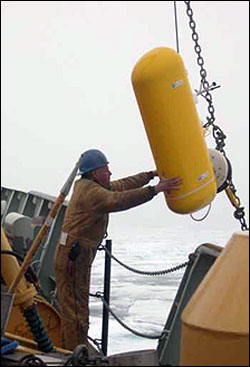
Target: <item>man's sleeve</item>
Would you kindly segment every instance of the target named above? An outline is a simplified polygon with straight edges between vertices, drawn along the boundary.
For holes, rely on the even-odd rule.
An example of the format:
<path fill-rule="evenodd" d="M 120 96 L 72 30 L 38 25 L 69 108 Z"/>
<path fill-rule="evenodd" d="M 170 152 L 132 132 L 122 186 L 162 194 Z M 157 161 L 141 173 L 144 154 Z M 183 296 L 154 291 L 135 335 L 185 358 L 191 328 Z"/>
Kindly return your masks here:
<path fill-rule="evenodd" d="M 150 172 L 146 172 L 140 173 L 136 175 L 130 176 L 116 181 L 112 181 L 110 185 L 112 191 L 122 191 L 134 189 L 139 188 L 149 183 L 150 180 L 154 178 L 154 172 L 152 171 L 148 171 Z"/>
<path fill-rule="evenodd" d="M 144 187 L 120 192 L 107 190 L 102 187 L 96 187 L 93 191 L 91 197 L 91 202 L 89 207 L 93 212 L 98 213 L 107 213 L 123 211 L 140 205 L 149 201 L 156 195 L 154 187 L 150 186 Z"/>

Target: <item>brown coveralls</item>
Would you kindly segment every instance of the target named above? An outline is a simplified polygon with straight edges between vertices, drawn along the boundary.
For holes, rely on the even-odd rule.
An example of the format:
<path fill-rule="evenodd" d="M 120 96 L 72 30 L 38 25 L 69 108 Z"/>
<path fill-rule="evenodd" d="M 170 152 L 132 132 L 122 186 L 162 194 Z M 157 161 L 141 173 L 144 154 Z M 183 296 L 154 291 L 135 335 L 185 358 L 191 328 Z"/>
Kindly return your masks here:
<path fill-rule="evenodd" d="M 61 311 L 62 321 L 62 335 L 63 347 L 72 351 L 79 344 L 87 344 L 87 335 L 89 323 L 89 300 L 90 278 L 91 265 L 94 259 L 97 248 L 103 239 L 107 230 L 108 220 L 108 213 L 126 210 L 144 203 L 152 199 L 155 194 L 155 192 L 152 186 L 141 187 L 148 183 L 154 176 L 152 172 L 145 172 L 116 181 L 110 182 L 110 189 L 106 189 L 99 184 L 91 180 L 82 178 L 75 182 L 73 193 L 68 205 L 65 216 L 62 232 L 65 233 L 64 241 L 60 240 L 55 253 L 54 261 L 56 281 L 58 293 L 58 299 Z M 68 276 L 67 267 L 69 263 L 68 255 L 73 243 L 80 243 L 80 253 L 76 260 L 72 262 L 74 272 L 72 277 Z"/>

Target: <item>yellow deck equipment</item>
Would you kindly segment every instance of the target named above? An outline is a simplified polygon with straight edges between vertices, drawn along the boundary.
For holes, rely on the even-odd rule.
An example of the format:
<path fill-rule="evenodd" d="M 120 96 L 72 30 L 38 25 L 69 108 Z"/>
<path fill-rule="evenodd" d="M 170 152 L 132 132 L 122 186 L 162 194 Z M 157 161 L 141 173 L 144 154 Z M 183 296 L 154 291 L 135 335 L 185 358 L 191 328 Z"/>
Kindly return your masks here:
<path fill-rule="evenodd" d="M 249 366 L 249 231 L 243 232 L 236 232 L 232 237 L 193 295 L 182 314 L 181 360 L 181 366 Z"/>

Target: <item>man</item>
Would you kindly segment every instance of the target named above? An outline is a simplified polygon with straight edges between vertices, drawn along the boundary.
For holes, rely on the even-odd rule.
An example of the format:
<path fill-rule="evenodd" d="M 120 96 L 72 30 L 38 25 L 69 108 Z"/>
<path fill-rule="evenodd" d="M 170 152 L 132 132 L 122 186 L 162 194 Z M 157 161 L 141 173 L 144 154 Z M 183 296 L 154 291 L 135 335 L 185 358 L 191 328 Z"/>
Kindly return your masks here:
<path fill-rule="evenodd" d="M 61 235 L 56 251 L 54 261 L 59 304 L 61 310 L 63 347 L 72 351 L 79 343 L 88 345 L 87 337 L 89 322 L 89 294 L 91 265 L 94 259 L 97 248 L 105 236 L 108 224 L 108 213 L 123 211 L 137 206 L 147 202 L 160 192 L 164 191 L 168 193 L 172 190 L 179 189 L 182 181 L 179 177 L 175 177 L 167 179 L 162 178 L 156 186 L 145 186 L 157 175 L 156 171 L 145 172 L 119 180 L 110 182 L 111 173 L 108 166 L 109 162 L 101 151 L 94 149 L 90 149 L 83 154 L 80 169 L 81 178 L 75 182 L 73 193 L 67 208 Z"/>

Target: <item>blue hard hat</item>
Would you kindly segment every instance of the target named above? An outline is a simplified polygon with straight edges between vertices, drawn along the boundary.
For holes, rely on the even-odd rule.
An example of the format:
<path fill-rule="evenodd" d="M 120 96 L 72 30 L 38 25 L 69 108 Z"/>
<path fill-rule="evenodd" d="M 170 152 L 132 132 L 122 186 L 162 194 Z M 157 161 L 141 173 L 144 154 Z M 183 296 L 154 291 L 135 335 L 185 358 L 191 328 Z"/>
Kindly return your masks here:
<path fill-rule="evenodd" d="M 86 173 L 106 165 L 109 163 L 105 155 L 100 151 L 96 149 L 91 149 L 84 152 L 81 157 L 81 163 L 79 168 L 79 172 L 78 174 L 82 175 Z"/>

